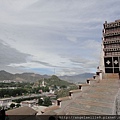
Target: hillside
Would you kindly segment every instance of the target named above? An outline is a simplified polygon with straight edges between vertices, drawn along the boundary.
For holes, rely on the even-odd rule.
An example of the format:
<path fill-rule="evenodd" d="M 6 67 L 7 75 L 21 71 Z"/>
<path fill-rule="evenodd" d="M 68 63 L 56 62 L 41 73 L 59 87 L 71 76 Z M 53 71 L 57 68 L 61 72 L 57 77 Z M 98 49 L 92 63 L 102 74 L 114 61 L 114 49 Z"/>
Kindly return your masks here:
<path fill-rule="evenodd" d="M 17 74 L 19 73 L 15 74 L 12 74 L 3 70 L 1 71 L 0 72 L 0 81 L 5 80 L 10 80 L 19 81 L 30 82 L 34 82 L 40 80 L 38 79 L 49 78 L 51 77 L 47 75 L 43 75 L 32 73 L 25 73 Z"/>
<path fill-rule="evenodd" d="M 14 79 L 14 75 L 3 70 L 1 71 L 0 72 L 0 80 L 13 80 Z"/>
<path fill-rule="evenodd" d="M 55 85 L 58 86 L 66 86 L 73 85 L 73 83 L 68 82 L 64 80 L 62 80 L 56 76 L 54 75 L 52 75 L 49 79 L 45 79 L 45 81 L 48 85 L 49 86 Z"/>

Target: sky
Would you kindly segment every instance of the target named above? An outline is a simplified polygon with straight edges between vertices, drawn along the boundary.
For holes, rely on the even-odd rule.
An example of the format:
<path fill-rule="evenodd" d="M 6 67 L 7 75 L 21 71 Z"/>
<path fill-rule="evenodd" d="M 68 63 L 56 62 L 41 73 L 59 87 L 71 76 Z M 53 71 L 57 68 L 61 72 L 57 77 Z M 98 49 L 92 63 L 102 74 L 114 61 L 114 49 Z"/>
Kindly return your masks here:
<path fill-rule="evenodd" d="M 74 75 L 83 73 L 88 72 L 95 73 L 98 65 L 99 67 L 101 49 L 102 37 L 102 33 L 103 25 L 105 21 L 111 22 L 120 19 L 120 0 L 0 0 L 0 70 L 5 70 L 12 73 L 32 72 L 42 74 L 46 74 L 53 75 L 51 74 L 62 75 Z"/>

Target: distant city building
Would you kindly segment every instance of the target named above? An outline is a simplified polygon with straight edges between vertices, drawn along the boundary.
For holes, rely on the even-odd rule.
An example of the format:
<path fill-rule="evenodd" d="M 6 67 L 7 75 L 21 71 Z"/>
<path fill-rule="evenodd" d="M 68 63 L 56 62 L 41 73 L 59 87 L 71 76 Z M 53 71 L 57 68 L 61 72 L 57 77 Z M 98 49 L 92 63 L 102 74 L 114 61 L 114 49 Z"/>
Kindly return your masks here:
<path fill-rule="evenodd" d="M 36 105 L 36 101 L 34 100 L 30 101 L 23 101 L 21 102 L 21 106 L 25 106 L 32 107 L 35 105 Z"/>
<path fill-rule="evenodd" d="M 39 91 L 41 94 L 43 92 L 41 88 Z"/>
<path fill-rule="evenodd" d="M 46 87 L 45 82 L 43 79 L 41 86 L 42 87 Z"/>
<path fill-rule="evenodd" d="M 17 89 L 21 87 L 2 87 L 4 88 L 0 88 L 1 89 Z"/>
<path fill-rule="evenodd" d="M 102 46 L 101 61 L 100 68 L 104 73 L 119 73 L 120 69 L 120 20 L 115 20 L 115 22 L 106 23 L 108 22 L 106 20 L 105 23 L 102 25 L 104 26 L 103 31 L 103 39 L 102 37 L 103 41 Z"/>
<path fill-rule="evenodd" d="M 0 81 L 0 83 L 10 83 L 15 82 L 13 83 L 17 82 L 13 80 L 4 80 Z"/>
<path fill-rule="evenodd" d="M 7 108 L 11 105 L 9 104 L 12 103 L 12 99 L 10 98 L 2 98 L 4 99 L 0 99 L 0 107 Z"/>
<path fill-rule="evenodd" d="M 54 94 L 56 92 L 52 89 L 48 92 Z"/>
<path fill-rule="evenodd" d="M 45 87 L 45 83 L 43 79 L 42 84 L 42 86 Z"/>

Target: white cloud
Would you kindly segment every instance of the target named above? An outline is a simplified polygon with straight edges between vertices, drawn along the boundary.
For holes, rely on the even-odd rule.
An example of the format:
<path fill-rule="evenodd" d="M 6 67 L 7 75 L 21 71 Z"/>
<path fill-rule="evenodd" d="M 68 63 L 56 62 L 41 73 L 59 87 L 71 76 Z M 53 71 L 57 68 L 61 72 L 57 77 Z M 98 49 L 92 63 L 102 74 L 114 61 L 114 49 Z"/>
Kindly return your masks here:
<path fill-rule="evenodd" d="M 69 36 L 66 38 L 72 42 L 77 42 L 77 38 L 72 36 Z"/>
<path fill-rule="evenodd" d="M 32 0 L 0 0 L 0 37 L 3 41 L 4 45 L 8 45 L 16 51 L 16 50 L 25 55 L 24 58 L 27 61 L 11 62 L 7 64 L 12 70 L 14 67 L 17 73 L 17 68 L 21 68 L 21 66 L 24 68 L 49 68 L 56 67 L 57 74 L 77 74 L 83 72 L 93 71 L 93 69 L 99 64 L 100 48 L 101 50 L 102 25 L 105 20 L 110 22 L 120 18 L 119 9 L 120 0 L 113 0 L 105 1 L 91 0 L 91 2 L 88 0 L 81 1 L 81 0 Z"/>

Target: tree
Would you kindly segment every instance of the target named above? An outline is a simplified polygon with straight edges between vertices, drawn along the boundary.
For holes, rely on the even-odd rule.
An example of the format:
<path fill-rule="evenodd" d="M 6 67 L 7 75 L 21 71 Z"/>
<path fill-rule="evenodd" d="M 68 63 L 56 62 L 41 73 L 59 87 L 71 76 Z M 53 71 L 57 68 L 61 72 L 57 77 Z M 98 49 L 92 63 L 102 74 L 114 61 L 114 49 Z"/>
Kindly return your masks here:
<path fill-rule="evenodd" d="M 67 86 L 65 85 L 61 85 L 60 88 L 67 88 Z"/>
<path fill-rule="evenodd" d="M 16 107 L 20 107 L 21 106 L 18 102 L 18 104 L 16 104 Z"/>
<path fill-rule="evenodd" d="M 49 92 L 49 87 L 47 85 L 46 87 L 42 87 L 43 92 Z"/>
<path fill-rule="evenodd" d="M 10 108 L 14 108 L 15 106 L 16 105 L 12 103 L 10 106 Z"/>
<path fill-rule="evenodd" d="M 41 105 L 43 104 L 43 100 L 40 98 L 39 97 L 38 104 Z"/>
<path fill-rule="evenodd" d="M 46 106 L 52 105 L 52 103 L 50 99 L 50 97 L 46 97 L 45 96 L 43 105 Z"/>
<path fill-rule="evenodd" d="M 55 85 L 52 87 L 55 89 L 57 89 L 57 86 Z"/>

